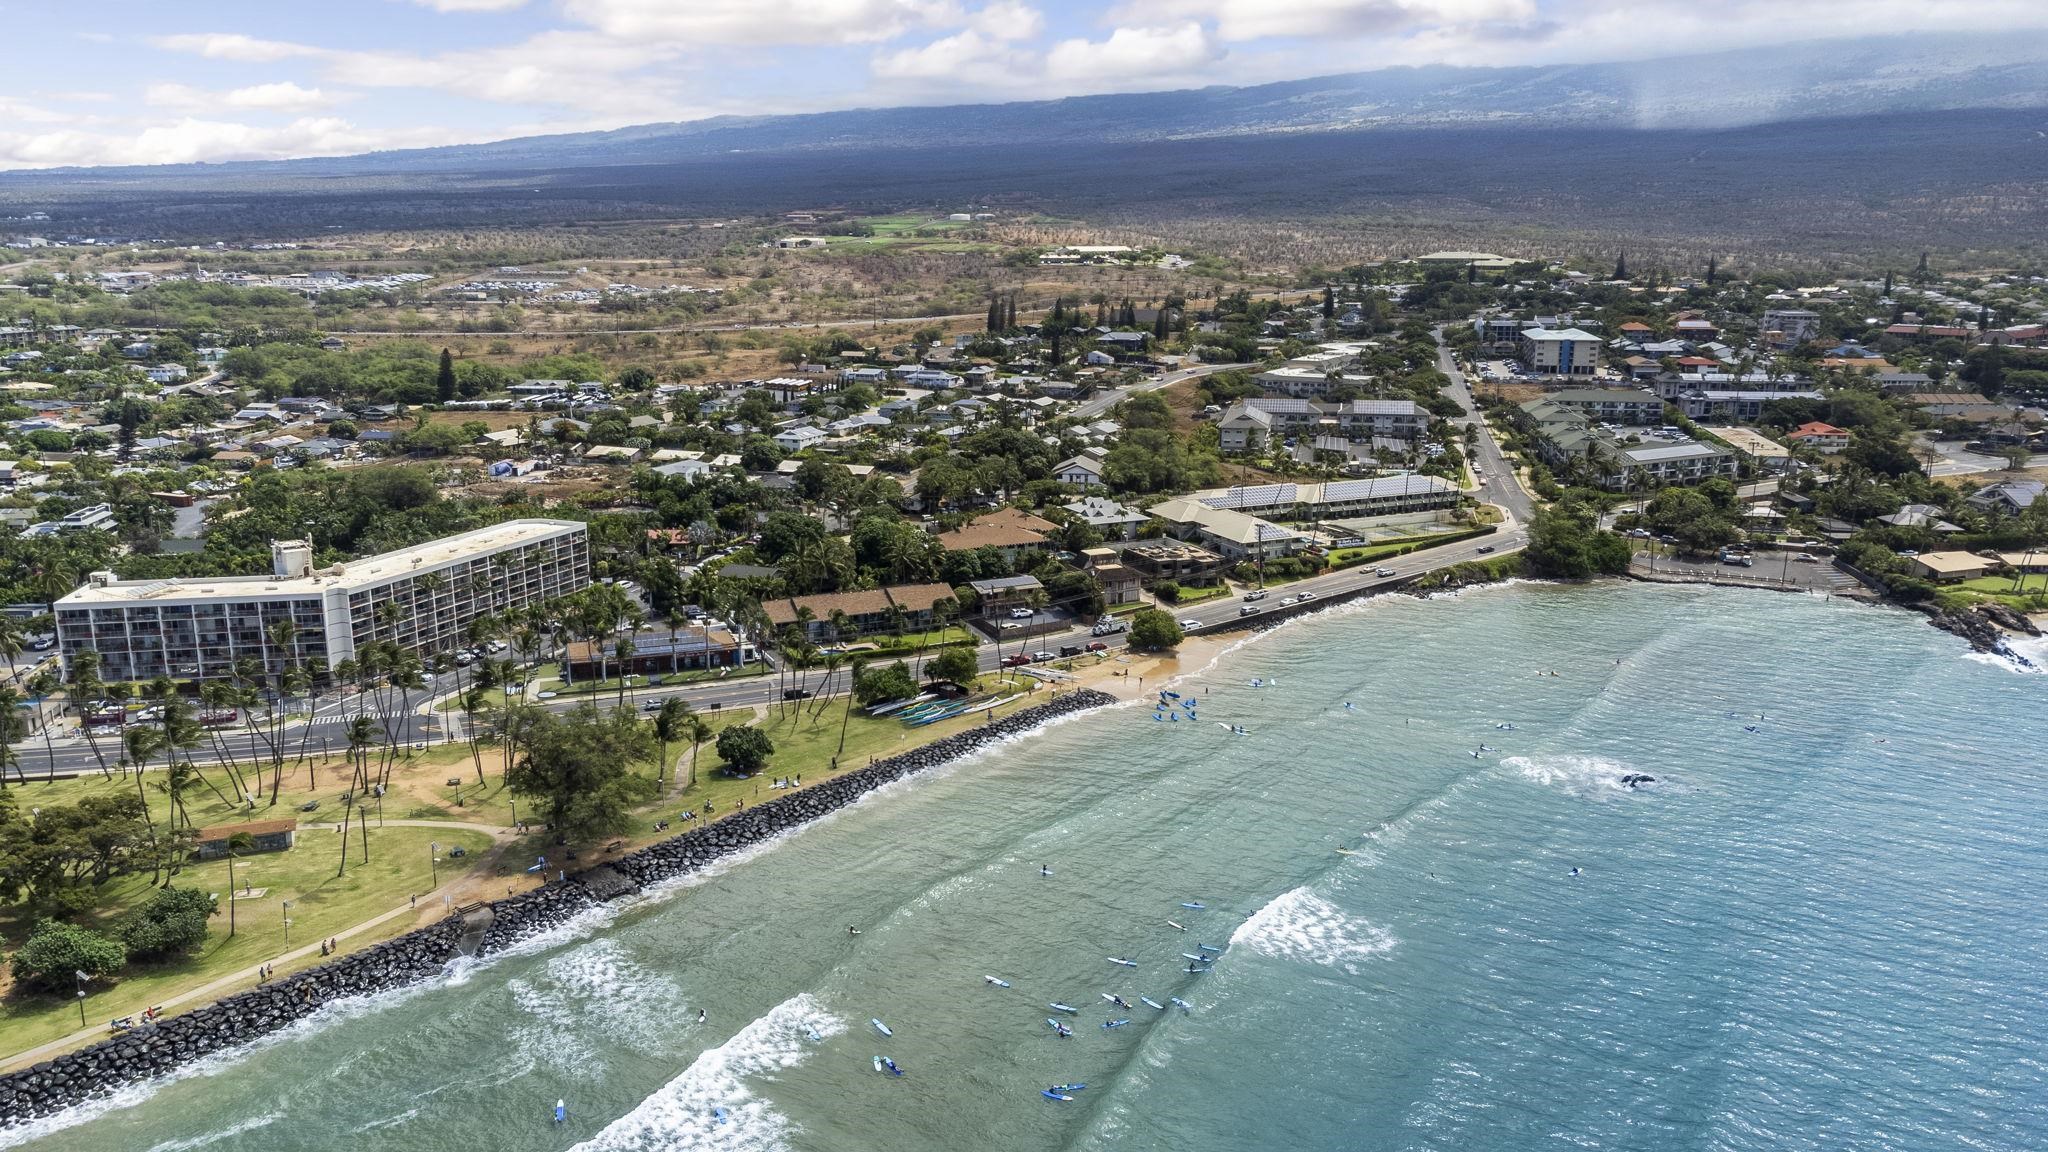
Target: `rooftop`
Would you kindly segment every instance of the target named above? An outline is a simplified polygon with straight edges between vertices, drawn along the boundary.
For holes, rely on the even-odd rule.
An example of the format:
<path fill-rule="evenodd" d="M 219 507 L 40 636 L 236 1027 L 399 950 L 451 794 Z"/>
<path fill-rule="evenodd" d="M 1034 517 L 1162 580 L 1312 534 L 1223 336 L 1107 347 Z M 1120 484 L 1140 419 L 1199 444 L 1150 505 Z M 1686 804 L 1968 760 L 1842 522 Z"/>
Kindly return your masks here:
<path fill-rule="evenodd" d="M 170 602 L 221 599 L 245 599 L 254 596 L 315 596 L 335 588 L 351 589 L 384 583 L 404 576 L 431 571 L 494 552 L 585 531 L 583 522 L 551 519 L 524 519 L 508 521 L 418 546 L 342 563 L 300 578 L 268 575 L 195 579 L 121 580 L 83 586 L 56 601 L 59 608 L 126 603 L 141 600 Z"/>

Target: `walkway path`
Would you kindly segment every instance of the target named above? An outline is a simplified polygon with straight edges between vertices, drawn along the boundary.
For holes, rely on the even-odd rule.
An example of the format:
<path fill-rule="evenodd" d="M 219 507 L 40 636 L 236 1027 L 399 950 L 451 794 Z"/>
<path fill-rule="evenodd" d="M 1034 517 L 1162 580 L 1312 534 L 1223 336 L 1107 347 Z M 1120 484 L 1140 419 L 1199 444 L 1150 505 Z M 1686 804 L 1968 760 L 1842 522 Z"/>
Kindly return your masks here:
<path fill-rule="evenodd" d="M 157 1006 L 166 1011 L 195 1001 L 210 1004 L 255 982 L 263 965 L 292 967 L 297 960 L 324 960 L 319 951 L 322 939 L 311 943 L 165 998 Z M 0 1070 L 25 1067 L 68 1051 L 116 1035 L 107 1025 L 87 1027 L 36 1047 L 0 1058 Z M 409 899 L 408 903 L 323 938 L 344 941 L 368 933 L 396 918 L 419 915 L 418 901 Z M 430 901 L 447 892 L 462 881 L 457 879 L 421 895 Z M 425 821 L 412 823 L 438 824 L 442 822 Z M 491 828 L 484 824 L 465 827 Z"/>

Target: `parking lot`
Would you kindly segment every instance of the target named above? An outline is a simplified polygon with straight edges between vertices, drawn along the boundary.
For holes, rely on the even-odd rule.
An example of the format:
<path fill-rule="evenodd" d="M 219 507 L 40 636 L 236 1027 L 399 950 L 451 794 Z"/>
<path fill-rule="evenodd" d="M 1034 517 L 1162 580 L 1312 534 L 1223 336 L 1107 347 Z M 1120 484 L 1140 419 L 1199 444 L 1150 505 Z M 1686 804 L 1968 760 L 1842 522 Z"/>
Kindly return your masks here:
<path fill-rule="evenodd" d="M 1636 552 L 1631 565 L 1632 573 L 1654 579 L 1660 577 L 1771 587 L 1785 587 L 1840 594 L 1862 588 L 1855 578 L 1835 567 L 1828 557 L 1815 555 L 1811 561 L 1798 559 L 1801 554 L 1790 552 L 1759 552 L 1750 566 L 1721 563 L 1717 558 L 1678 558 L 1661 548 L 1654 554 L 1642 549 Z"/>

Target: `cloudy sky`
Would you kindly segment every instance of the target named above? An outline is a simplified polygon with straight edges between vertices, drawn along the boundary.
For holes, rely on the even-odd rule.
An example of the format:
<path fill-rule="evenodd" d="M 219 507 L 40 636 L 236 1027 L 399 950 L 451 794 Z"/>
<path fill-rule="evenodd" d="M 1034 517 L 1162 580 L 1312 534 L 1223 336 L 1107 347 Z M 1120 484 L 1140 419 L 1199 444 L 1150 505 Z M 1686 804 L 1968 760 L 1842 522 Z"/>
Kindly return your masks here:
<path fill-rule="evenodd" d="M 1043 97 L 1265 81 L 1405 64 L 1538 64 L 1636 58 L 1837 36 L 1947 29 L 2048 29 L 2048 0 L 64 0 L 1 0 L 0 168 L 180 162 L 338 154 L 710 116 Z"/>

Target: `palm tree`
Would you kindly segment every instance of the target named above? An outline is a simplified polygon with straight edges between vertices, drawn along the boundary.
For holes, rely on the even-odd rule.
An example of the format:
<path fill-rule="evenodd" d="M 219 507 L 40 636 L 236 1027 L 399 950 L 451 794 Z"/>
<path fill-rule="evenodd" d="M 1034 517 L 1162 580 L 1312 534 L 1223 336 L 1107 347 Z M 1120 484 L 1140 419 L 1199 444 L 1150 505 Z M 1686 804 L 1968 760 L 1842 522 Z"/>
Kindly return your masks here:
<path fill-rule="evenodd" d="M 691 747 L 691 765 L 689 787 L 693 789 L 697 781 L 698 754 L 702 744 L 713 739 L 715 731 L 702 717 L 693 713 L 686 717 L 687 734 Z"/>
<path fill-rule="evenodd" d="M 10 685 L 0 684 L 0 789 L 4 789 L 6 782 L 6 770 L 11 764 L 20 783 L 27 784 L 18 756 L 12 747 L 19 719 L 18 706 L 20 702 L 20 693 Z"/>
<path fill-rule="evenodd" d="M 16 663 L 25 648 L 20 622 L 11 617 L 0 616 L 0 656 L 5 658 L 7 665 L 7 680 L 10 684 L 17 679 Z"/>
<path fill-rule="evenodd" d="M 617 688 L 619 707 L 626 708 L 632 667 L 632 659 L 637 649 L 631 634 L 618 637 L 613 643 L 613 654 L 618 664 L 620 672 Z"/>
<path fill-rule="evenodd" d="M 855 690 L 868 665 L 864 658 L 856 656 L 852 659 L 847 688 L 845 710 L 842 717 L 842 725 L 837 748 L 835 752 L 835 758 L 843 753 L 851 709 L 855 701 Z"/>
<path fill-rule="evenodd" d="M 235 935 L 236 927 L 234 887 L 234 869 L 236 853 L 253 851 L 255 847 L 254 837 L 245 831 L 231 833 L 226 839 L 225 845 L 228 859 L 228 877 L 227 892 L 230 916 L 230 934 L 231 938 Z"/>
<path fill-rule="evenodd" d="M 146 830 L 149 837 L 153 862 L 152 884 L 157 878 L 162 866 L 161 854 L 143 780 L 143 768 L 162 742 L 160 732 L 143 725 L 130 725 L 124 730 L 122 738 L 127 761 L 135 767 L 135 781 L 144 816 Z"/>
<path fill-rule="evenodd" d="M 89 707 L 105 694 L 105 686 L 99 677 L 100 655 L 92 649 L 82 649 L 71 657 L 71 699 L 78 705 L 81 716 L 81 728 L 104 778 L 111 776 L 105 758 L 100 748 L 95 728 L 90 722 Z"/>
<path fill-rule="evenodd" d="M 660 759 L 657 772 L 657 796 L 662 795 L 666 769 L 669 765 L 668 752 L 670 745 L 684 736 L 687 720 L 692 717 L 688 705 L 679 697 L 668 697 L 654 717 L 654 731 L 660 746 Z"/>

